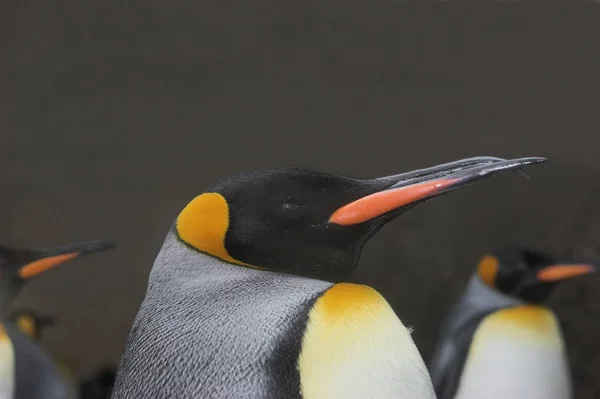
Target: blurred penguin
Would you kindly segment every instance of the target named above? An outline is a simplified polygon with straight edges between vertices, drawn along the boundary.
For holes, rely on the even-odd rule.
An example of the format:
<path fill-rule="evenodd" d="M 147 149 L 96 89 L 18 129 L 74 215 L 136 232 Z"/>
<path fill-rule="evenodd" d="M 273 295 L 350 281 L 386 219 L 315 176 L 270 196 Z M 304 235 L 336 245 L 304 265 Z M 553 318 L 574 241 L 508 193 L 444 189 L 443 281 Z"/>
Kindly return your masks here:
<path fill-rule="evenodd" d="M 600 271 L 600 266 L 594 262 L 557 261 L 548 255 L 527 249 L 508 249 L 498 251 L 481 259 L 464 293 L 450 312 L 441 329 L 440 337 L 432 358 L 428 365 L 438 399 L 572 399 L 572 382 L 562 334 L 557 318 L 552 310 L 542 304 L 557 285 L 568 280 Z"/>

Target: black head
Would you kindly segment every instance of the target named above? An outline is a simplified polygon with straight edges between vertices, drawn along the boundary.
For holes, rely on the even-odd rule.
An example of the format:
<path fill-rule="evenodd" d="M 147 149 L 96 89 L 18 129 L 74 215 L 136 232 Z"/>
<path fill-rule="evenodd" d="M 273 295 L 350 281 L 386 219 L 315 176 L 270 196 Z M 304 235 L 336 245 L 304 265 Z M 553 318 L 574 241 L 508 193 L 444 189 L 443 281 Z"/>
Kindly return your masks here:
<path fill-rule="evenodd" d="M 101 240 L 95 240 L 82 243 L 68 245 L 57 247 L 38 250 L 28 249 L 18 249 L 5 246 L 0 246 L 0 308 L 6 309 L 29 279 L 42 273 L 58 265 L 80 256 L 113 248 L 115 245 L 109 242 Z"/>
<path fill-rule="evenodd" d="M 568 280 L 600 271 L 600 265 L 593 262 L 569 261 L 557 261 L 550 256 L 541 252 L 520 248 L 497 250 L 494 254 L 484 256 L 480 261 L 477 268 L 478 275 L 487 285 L 496 289 L 503 293 L 523 300 L 530 303 L 540 303 L 546 300 L 557 285 Z"/>
<path fill-rule="evenodd" d="M 489 156 L 464 160 L 403 174 L 373 179 L 358 179 L 291 168 L 280 168 L 240 174 L 219 183 L 191 201 L 178 217 L 175 228 L 179 236 L 184 242 L 200 251 L 234 264 L 285 272 L 332 281 L 348 280 L 356 268 L 363 244 L 383 225 L 415 204 L 501 171 L 521 169 L 524 165 L 546 161 L 541 158 L 527 158 L 507 161 Z"/>

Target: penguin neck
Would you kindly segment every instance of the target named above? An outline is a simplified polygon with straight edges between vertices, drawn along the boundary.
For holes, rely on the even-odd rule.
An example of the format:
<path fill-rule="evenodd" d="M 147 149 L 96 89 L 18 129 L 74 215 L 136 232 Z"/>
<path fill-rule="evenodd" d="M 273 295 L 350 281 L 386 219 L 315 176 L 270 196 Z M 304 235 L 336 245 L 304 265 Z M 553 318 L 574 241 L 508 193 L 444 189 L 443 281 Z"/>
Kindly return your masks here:
<path fill-rule="evenodd" d="M 501 308 L 522 305 L 526 303 L 518 298 L 505 294 L 498 290 L 489 286 L 481 279 L 477 273 L 474 273 L 471 278 L 468 284 L 462 299 L 464 299 L 465 305 L 481 311 L 491 310 Z"/>
<path fill-rule="evenodd" d="M 233 276 L 239 277 L 243 276 L 250 277 L 272 272 L 234 264 L 209 254 L 199 251 L 183 241 L 174 230 L 170 230 L 155 260 L 154 266 L 151 272 L 150 285 L 154 286 L 156 282 L 163 284 L 165 279 L 181 280 L 184 284 L 192 280 L 196 284 L 211 284 L 216 283 L 224 285 L 232 281 Z M 164 272 L 163 268 L 168 268 L 170 272 Z"/>
<path fill-rule="evenodd" d="M 447 324 L 445 328 L 449 333 L 461 327 L 471 319 L 480 315 L 488 313 L 501 308 L 523 305 L 523 301 L 517 298 L 506 295 L 499 291 L 490 287 L 481 280 L 476 272 L 470 279 L 463 294 L 453 307 L 447 319 Z"/>

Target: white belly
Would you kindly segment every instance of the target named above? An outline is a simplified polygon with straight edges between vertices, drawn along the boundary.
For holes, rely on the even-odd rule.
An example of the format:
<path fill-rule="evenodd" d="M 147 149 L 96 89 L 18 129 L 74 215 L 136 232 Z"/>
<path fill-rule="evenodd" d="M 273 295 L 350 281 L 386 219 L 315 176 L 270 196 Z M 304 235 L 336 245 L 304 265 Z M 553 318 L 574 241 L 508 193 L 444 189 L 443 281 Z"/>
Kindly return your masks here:
<path fill-rule="evenodd" d="M 529 306 L 502 310 L 486 318 L 476 333 L 463 372 L 456 399 L 570 399 L 572 395 L 570 373 L 560 330 L 553 314 L 544 308 Z"/>
<path fill-rule="evenodd" d="M 14 394 L 14 382 L 15 378 L 14 371 L 14 354 L 12 344 L 8 336 L 0 324 L 0 399 L 12 399 Z"/>

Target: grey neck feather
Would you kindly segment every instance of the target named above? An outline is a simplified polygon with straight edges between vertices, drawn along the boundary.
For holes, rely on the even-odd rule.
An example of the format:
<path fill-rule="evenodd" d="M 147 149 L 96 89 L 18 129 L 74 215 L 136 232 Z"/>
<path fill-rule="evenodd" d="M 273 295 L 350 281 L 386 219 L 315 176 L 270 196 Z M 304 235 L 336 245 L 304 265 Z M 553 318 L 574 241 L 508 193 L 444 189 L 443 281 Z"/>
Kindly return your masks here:
<path fill-rule="evenodd" d="M 150 273 L 147 293 L 134 322 L 116 381 L 112 398 L 171 398 L 177 391 L 187 398 L 293 398 L 299 395 L 299 376 L 296 365 L 300 349 L 301 335 L 308 311 L 314 300 L 333 284 L 297 276 L 233 265 L 187 247 L 170 231 Z"/>
<path fill-rule="evenodd" d="M 514 297 L 509 296 L 495 289 L 490 287 L 482 281 L 478 274 L 474 273 L 469 282 L 464 293 L 454 306 L 449 315 L 445 332 L 453 332 L 471 318 L 477 314 L 489 312 L 495 309 L 516 306 L 524 304 L 524 301 Z"/>
<path fill-rule="evenodd" d="M 471 310 L 476 312 L 487 311 L 495 309 L 520 305 L 526 303 L 520 299 L 503 293 L 489 286 L 483 282 L 477 273 L 474 273 L 469 282 L 466 290 L 463 296 L 459 301 L 457 305 L 461 307 L 463 311 L 468 312 Z"/>

